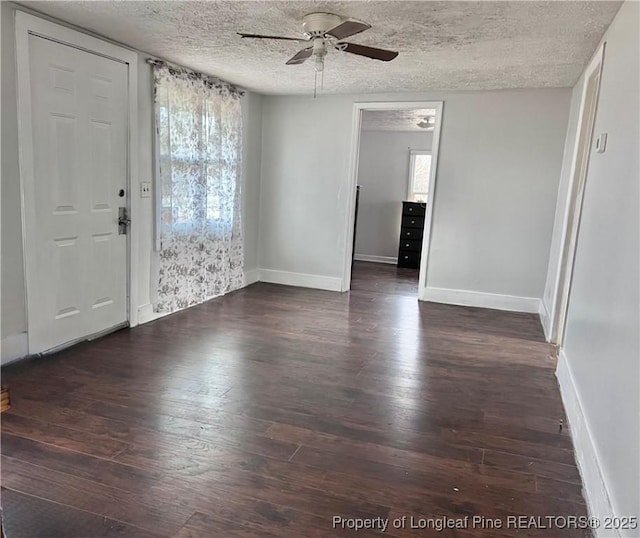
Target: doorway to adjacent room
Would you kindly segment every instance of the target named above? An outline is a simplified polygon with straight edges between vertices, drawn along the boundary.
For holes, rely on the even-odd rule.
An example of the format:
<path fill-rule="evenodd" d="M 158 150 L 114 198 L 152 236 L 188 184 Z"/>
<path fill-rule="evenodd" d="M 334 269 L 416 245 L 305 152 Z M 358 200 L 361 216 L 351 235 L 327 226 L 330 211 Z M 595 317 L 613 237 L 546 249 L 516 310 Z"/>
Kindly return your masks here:
<path fill-rule="evenodd" d="M 432 209 L 434 198 L 442 106 L 441 102 L 424 103 L 356 103 L 354 111 L 354 147 L 352 180 L 355 197 L 350 218 L 351 232 L 351 251 L 345 271 L 345 281 L 348 289 L 384 290 L 387 294 L 391 289 L 420 298 L 426 275 Z"/>

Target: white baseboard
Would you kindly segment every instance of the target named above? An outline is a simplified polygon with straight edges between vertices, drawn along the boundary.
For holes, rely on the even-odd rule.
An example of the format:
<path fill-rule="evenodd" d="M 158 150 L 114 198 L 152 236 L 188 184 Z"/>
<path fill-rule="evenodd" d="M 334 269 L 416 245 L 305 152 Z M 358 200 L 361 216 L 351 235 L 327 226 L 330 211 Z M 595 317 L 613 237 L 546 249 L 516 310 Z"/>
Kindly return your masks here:
<path fill-rule="evenodd" d="M 158 312 L 154 311 L 152 303 L 148 303 L 143 305 L 138 308 L 138 325 L 150 322 L 169 315 L 175 312 Z"/>
<path fill-rule="evenodd" d="M 378 263 L 390 264 L 397 265 L 397 257 L 381 256 L 374 255 L 360 254 L 356 253 L 354 256 L 355 261 L 360 261 Z"/>
<path fill-rule="evenodd" d="M 424 300 L 433 302 L 466 306 L 470 306 L 502 310 L 519 312 L 538 313 L 540 308 L 540 299 L 535 298 L 496 294 L 463 290 L 427 287 L 424 294 Z"/>
<path fill-rule="evenodd" d="M 143 324 L 152 321 L 157 318 L 157 313 L 153 312 L 153 307 L 151 303 L 147 303 L 138 307 L 138 324 Z"/>
<path fill-rule="evenodd" d="M 577 463 L 583 485 L 583 491 L 590 516 L 599 518 L 602 523 L 605 518 L 615 516 L 596 446 L 594 442 L 569 362 L 563 350 L 560 350 L 556 372 L 562 399 L 569 425 Z M 600 528 L 595 530 L 595 537 L 600 538 L 617 538 L 621 536 L 617 530 L 607 530 Z"/>
<path fill-rule="evenodd" d="M 551 327 L 550 323 L 551 321 L 548 309 L 543 298 L 540 302 L 539 315 L 545 338 L 546 342 L 551 342 Z"/>
<path fill-rule="evenodd" d="M 338 277 L 332 277 L 319 275 L 281 271 L 266 269 L 260 269 L 260 281 L 263 282 L 287 285 L 292 286 L 318 289 L 332 291 L 341 291 L 342 285 L 342 279 Z"/>
<path fill-rule="evenodd" d="M 27 332 L 20 332 L 3 338 L 1 342 L 1 353 L 0 364 L 4 366 L 5 365 L 28 356 L 28 339 Z"/>
<path fill-rule="evenodd" d="M 260 270 L 258 269 L 253 269 L 245 271 L 244 276 L 244 285 L 245 287 L 260 281 Z"/>

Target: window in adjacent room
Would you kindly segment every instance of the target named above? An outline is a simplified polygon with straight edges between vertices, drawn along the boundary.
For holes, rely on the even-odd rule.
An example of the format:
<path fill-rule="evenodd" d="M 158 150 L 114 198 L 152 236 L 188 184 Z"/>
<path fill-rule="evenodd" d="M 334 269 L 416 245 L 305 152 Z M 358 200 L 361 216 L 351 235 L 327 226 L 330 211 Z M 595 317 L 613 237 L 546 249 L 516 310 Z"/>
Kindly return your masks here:
<path fill-rule="evenodd" d="M 428 198 L 431 163 L 432 156 L 430 151 L 422 150 L 410 150 L 409 182 L 408 201 L 426 202 Z"/>

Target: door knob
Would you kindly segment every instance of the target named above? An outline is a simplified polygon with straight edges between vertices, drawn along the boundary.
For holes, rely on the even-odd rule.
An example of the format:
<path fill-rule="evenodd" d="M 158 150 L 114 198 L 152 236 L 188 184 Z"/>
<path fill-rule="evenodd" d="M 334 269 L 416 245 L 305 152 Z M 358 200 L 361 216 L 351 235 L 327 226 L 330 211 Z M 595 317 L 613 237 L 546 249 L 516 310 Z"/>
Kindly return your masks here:
<path fill-rule="evenodd" d="M 132 221 L 128 218 L 128 212 L 126 207 L 119 207 L 118 214 L 118 231 L 119 235 L 123 235 L 127 234 L 128 227 Z"/>

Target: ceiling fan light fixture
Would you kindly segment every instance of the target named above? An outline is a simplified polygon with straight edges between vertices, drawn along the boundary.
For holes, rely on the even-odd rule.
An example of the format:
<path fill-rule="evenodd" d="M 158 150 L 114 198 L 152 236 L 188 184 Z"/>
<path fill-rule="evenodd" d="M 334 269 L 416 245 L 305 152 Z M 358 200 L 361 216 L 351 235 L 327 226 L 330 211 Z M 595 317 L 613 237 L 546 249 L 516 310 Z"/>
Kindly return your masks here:
<path fill-rule="evenodd" d="M 428 116 L 423 116 L 421 120 L 415 124 L 417 127 L 423 129 L 433 129 L 435 125 L 435 116 L 434 116 L 426 115 Z"/>
<path fill-rule="evenodd" d="M 301 50 L 286 62 L 287 65 L 298 65 L 303 63 L 312 56 L 315 58 L 315 74 L 324 73 L 324 58 L 327 54 L 329 47 L 342 52 L 387 62 L 392 60 L 398 56 L 398 52 L 342 41 L 346 38 L 360 33 L 371 28 L 369 24 L 349 18 L 345 19 L 337 15 L 323 12 L 315 12 L 303 17 L 302 24 L 304 38 L 243 33 L 237 32 L 242 38 L 265 39 L 300 41 L 311 45 Z"/>

